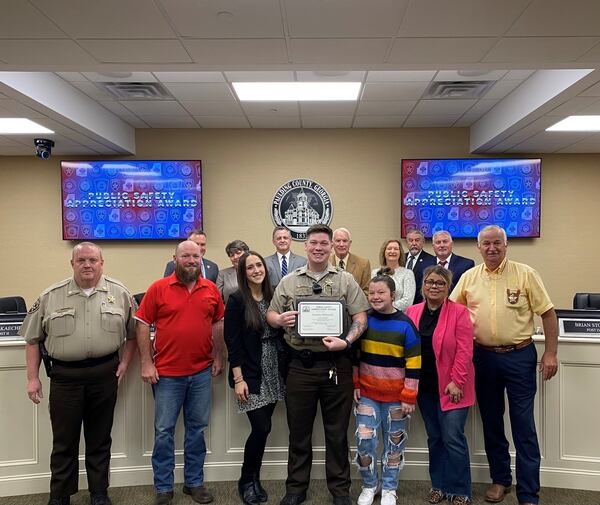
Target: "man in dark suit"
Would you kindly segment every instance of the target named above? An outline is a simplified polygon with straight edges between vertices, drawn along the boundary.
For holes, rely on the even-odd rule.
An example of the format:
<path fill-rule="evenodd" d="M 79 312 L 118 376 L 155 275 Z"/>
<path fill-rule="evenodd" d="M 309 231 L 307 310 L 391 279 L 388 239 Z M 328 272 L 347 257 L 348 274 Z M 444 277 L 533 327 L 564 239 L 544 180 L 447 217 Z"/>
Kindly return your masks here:
<path fill-rule="evenodd" d="M 406 253 L 405 264 L 407 268 L 412 270 L 415 278 L 416 288 L 414 303 L 419 303 L 423 300 L 421 292 L 423 272 L 426 267 L 432 265 L 436 265 L 435 257 L 423 250 L 425 239 L 423 233 L 419 230 L 414 230 L 408 231 L 406 238 L 408 252 Z"/>
<path fill-rule="evenodd" d="M 452 284 L 450 287 L 450 293 L 464 272 L 476 266 L 473 260 L 452 253 L 453 245 L 453 241 L 449 232 L 441 230 L 434 233 L 432 240 L 432 246 L 437 259 L 437 264 L 449 270 L 452 274 Z"/>
<path fill-rule="evenodd" d="M 294 254 L 290 249 L 292 240 L 290 231 L 286 228 L 282 226 L 278 226 L 273 230 L 272 241 L 276 248 L 276 252 L 269 256 L 265 257 L 265 261 L 271 283 L 275 287 L 284 276 L 296 269 L 306 265 L 307 261 L 304 257 Z"/>
<path fill-rule="evenodd" d="M 206 245 L 207 241 L 205 232 L 201 229 L 194 229 L 188 234 L 188 239 L 196 243 L 200 247 L 200 251 L 202 256 L 201 261 L 201 271 L 202 277 L 215 283 L 219 272 L 219 268 L 217 264 L 203 257 L 206 251 Z M 174 260 L 170 260 L 166 266 L 163 277 L 166 277 L 172 274 L 175 270 L 175 264 Z"/>
<path fill-rule="evenodd" d="M 350 231 L 345 228 L 339 228 L 333 231 L 333 244 L 334 254 L 331 255 L 330 262 L 333 265 L 352 274 L 358 284 L 366 294 L 368 291 L 368 287 L 371 276 L 371 267 L 368 259 L 357 256 L 349 252 L 352 242 Z"/>

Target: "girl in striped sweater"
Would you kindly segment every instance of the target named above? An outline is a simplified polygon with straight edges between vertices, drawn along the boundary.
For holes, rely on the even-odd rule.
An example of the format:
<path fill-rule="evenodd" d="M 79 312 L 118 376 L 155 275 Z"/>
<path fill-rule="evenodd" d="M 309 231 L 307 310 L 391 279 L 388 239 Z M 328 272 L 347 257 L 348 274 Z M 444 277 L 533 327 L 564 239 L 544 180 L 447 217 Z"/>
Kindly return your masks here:
<path fill-rule="evenodd" d="M 381 490 L 381 505 L 395 505 L 399 473 L 404 465 L 404 453 L 410 416 L 415 409 L 421 361 L 419 335 L 411 320 L 393 306 L 395 286 L 394 279 L 387 274 L 387 269 L 381 269 L 369 284 L 368 298 L 371 308 L 368 314 L 368 328 L 359 341 L 358 362 L 354 369 L 354 398 L 357 404 L 355 411 L 357 427 L 356 433 L 357 449 L 356 462 L 363 480 L 363 486 L 357 505 L 371 505 L 376 494 Z M 376 452 L 380 435 L 383 440 L 383 452 L 381 456 L 381 482 L 378 477 L 378 460 Z"/>

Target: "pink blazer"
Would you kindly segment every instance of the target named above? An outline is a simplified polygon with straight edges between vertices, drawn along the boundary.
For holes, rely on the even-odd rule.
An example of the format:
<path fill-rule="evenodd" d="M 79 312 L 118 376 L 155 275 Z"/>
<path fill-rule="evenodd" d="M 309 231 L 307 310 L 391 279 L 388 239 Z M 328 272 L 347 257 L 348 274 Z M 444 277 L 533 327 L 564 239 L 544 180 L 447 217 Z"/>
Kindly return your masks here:
<path fill-rule="evenodd" d="M 440 404 L 442 411 L 471 406 L 475 403 L 475 397 L 473 355 L 473 329 L 467 308 L 462 305 L 446 300 L 442 307 L 437 325 L 434 331 L 432 341 L 436 362 L 439 386 Z M 448 395 L 444 393 L 444 388 L 452 381 L 463 390 L 463 397 L 459 403 L 452 403 Z M 409 307 L 405 313 L 412 320 L 417 328 L 426 303 L 424 302 Z"/>

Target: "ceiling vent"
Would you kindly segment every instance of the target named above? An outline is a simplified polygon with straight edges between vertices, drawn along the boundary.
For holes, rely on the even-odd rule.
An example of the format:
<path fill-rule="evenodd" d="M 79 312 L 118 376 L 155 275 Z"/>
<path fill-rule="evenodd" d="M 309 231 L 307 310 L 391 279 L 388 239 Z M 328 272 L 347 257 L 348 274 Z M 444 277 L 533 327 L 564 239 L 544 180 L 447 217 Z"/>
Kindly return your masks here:
<path fill-rule="evenodd" d="M 424 93 L 421 99 L 478 99 L 484 96 L 497 81 L 438 81 L 431 83 Z"/>
<path fill-rule="evenodd" d="M 158 101 L 174 100 L 174 98 L 167 90 L 164 86 L 156 82 L 99 82 L 95 84 L 102 88 L 108 94 L 114 98 L 121 101 L 147 100 Z"/>

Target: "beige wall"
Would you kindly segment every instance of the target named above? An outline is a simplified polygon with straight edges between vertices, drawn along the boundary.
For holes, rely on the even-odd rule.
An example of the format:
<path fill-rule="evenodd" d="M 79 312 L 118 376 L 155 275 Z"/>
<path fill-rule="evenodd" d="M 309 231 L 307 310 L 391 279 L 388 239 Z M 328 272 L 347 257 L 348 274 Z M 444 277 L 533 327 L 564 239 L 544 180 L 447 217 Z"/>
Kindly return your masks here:
<path fill-rule="evenodd" d="M 409 129 L 405 130 L 255 130 L 166 130 L 138 131 L 138 158 L 202 158 L 204 167 L 205 227 L 209 236 L 208 256 L 226 267 L 224 244 L 234 238 L 241 238 L 260 251 L 271 252 L 269 201 L 279 185 L 293 177 L 311 177 L 329 189 L 334 205 L 334 226 L 347 225 L 354 233 L 354 251 L 375 261 L 381 240 L 399 233 L 400 160 L 404 157 L 467 157 L 467 131 L 459 129 Z M 71 244 L 61 241 L 59 158 L 43 161 L 31 158 L 0 158 L 0 296 L 23 294 L 30 306 L 41 290 L 70 273 L 69 260 Z M 592 216 L 598 215 L 597 189 L 600 183 L 599 156 L 572 155 L 543 157 L 542 239 L 511 242 L 510 256 L 538 267 L 557 306 L 568 307 L 574 291 L 600 291 L 598 268 L 589 268 L 600 242 L 592 227 Z M 582 384 L 596 384 L 600 379 L 600 342 L 568 343 L 562 340 L 559 354 L 560 366 L 556 379 L 540 385 L 535 414 L 542 451 L 542 485 L 599 490 L 600 441 L 596 435 L 600 412 Z M 22 342 L 0 342 L 0 382 L 4 408 L 0 412 L 0 433 L 12 435 L 0 437 L 0 497 L 48 490 L 51 437 L 46 398 L 36 407 L 25 397 L 25 359 Z M 151 484 L 152 416 L 153 410 L 151 390 L 139 380 L 139 362 L 135 361 L 120 388 L 113 432 L 112 486 Z M 235 414 L 232 393 L 222 375 L 214 381 L 211 421 L 207 435 L 208 449 L 206 480 L 237 480 L 248 426 L 246 418 Z M 160 276 L 175 243 L 128 242 L 104 244 L 107 273 L 124 281 L 133 292 L 144 291 L 150 282 Z M 283 403 L 276 412 L 263 467 L 263 479 L 286 478 L 287 432 Z M 425 432 L 418 412 L 411 424 L 404 479 L 427 479 L 427 453 Z M 488 474 L 477 407 L 470 414 L 466 430 L 470 445 L 473 480 L 487 482 Z M 319 420 L 315 428 L 313 477 L 324 477 L 324 434 Z M 177 432 L 176 482 L 182 482 L 181 425 Z M 456 252 L 477 258 L 473 239 L 456 243 Z M 80 464 L 80 488 L 85 489 L 83 463 Z M 42 371 L 45 392 L 49 385 Z M 294 249 L 301 252 L 303 245 L 296 243 Z M 355 429 L 351 420 L 349 434 Z"/>
<path fill-rule="evenodd" d="M 404 157 L 468 157 L 468 130 L 447 129 L 291 130 L 137 130 L 137 159 L 202 159 L 203 168 L 205 228 L 208 234 L 208 257 L 223 266 L 230 265 L 223 251 L 226 242 L 236 238 L 243 239 L 253 248 L 268 255 L 272 250 L 270 236 L 273 225 L 270 219 L 270 201 L 278 186 L 292 178 L 307 177 L 316 180 L 329 191 L 333 202 L 333 226 L 347 226 L 353 233 L 353 251 L 376 263 L 379 245 L 385 238 L 398 235 L 400 218 L 400 160 Z M 542 182 L 542 239 L 512 240 L 510 251 L 511 258 L 534 265 L 541 273 L 557 307 L 569 307 L 574 291 L 600 291 L 600 273 L 585 260 L 600 248 L 600 239 L 592 230 L 592 217 L 597 216 L 599 207 L 597 190 L 600 186 L 600 155 L 543 155 Z M 23 294 L 30 306 L 41 290 L 70 273 L 69 258 L 71 243 L 62 241 L 59 170 L 60 156 L 43 161 L 32 157 L 0 157 L 0 296 Z M 107 273 L 121 280 L 134 292 L 144 291 L 152 280 L 160 276 L 174 246 L 172 242 L 106 242 L 104 246 Z M 455 252 L 479 259 L 473 240 L 456 242 Z M 301 253 L 304 245 L 295 242 L 293 250 Z"/>

